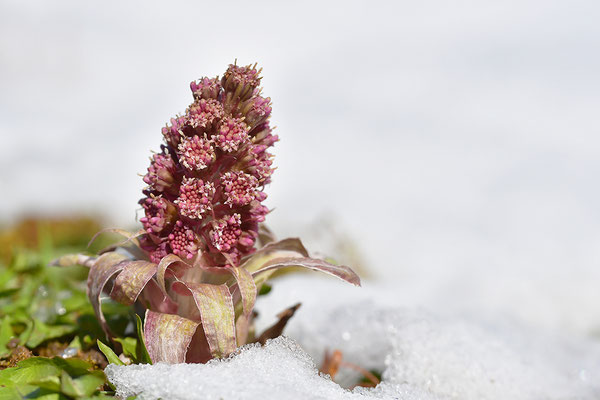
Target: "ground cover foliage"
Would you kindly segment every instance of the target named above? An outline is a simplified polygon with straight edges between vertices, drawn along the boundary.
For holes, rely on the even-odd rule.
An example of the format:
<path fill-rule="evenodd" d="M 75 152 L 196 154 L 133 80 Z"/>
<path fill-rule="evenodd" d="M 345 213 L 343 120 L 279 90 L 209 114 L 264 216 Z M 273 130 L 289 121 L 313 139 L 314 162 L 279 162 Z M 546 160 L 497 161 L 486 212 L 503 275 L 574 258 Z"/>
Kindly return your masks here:
<path fill-rule="evenodd" d="M 86 251 L 87 241 L 101 227 L 98 221 L 88 218 L 46 219 L 28 218 L 0 232 L 0 374 L 0 399 L 42 398 L 47 399 L 67 399 L 102 398 L 113 395 L 102 370 L 107 364 L 106 358 L 98 348 L 98 341 L 106 340 L 86 293 L 87 268 L 80 266 L 60 268 L 48 267 L 49 262 L 59 256 L 76 251 Z M 137 333 L 135 329 L 135 318 L 130 308 L 107 301 L 104 307 L 105 315 L 126 349 L 135 349 L 137 344 Z M 104 236 L 88 250 L 94 251 L 112 240 L 109 236 Z"/>

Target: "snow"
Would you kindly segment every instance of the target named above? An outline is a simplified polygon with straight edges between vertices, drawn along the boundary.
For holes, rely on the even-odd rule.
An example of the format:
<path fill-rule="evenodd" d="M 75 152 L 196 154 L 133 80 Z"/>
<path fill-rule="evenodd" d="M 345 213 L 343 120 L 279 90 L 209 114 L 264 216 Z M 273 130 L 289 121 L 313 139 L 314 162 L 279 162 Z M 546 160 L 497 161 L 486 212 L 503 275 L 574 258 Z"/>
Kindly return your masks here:
<path fill-rule="evenodd" d="M 139 394 L 141 399 L 364 399 L 593 399 L 600 396 L 600 342 L 594 337 L 582 335 L 564 335 L 561 330 L 532 325 L 509 315 L 445 312 L 443 308 L 431 309 L 402 305 L 400 293 L 379 284 L 366 283 L 364 288 L 352 288 L 331 279 L 320 279 L 314 275 L 286 277 L 276 281 L 272 293 L 260 299 L 257 308 L 261 313 L 258 323 L 260 329 L 273 321 L 270 316 L 300 298 L 305 302 L 288 326 L 286 333 L 289 337 L 275 339 L 262 348 L 254 346 L 247 347 L 229 359 L 201 365 L 109 366 L 106 371 L 121 396 Z M 351 370 L 342 368 L 334 381 L 319 375 L 315 366 L 321 364 L 325 350 L 341 349 L 345 361 L 383 373 L 383 382 L 376 388 L 358 388 L 350 391 L 337 384 L 349 387 L 357 375 Z"/>
<path fill-rule="evenodd" d="M 227 360 L 221 361 L 215 360 L 205 365 L 184 364 L 170 365 L 161 363 L 152 366 L 148 365 L 121 366 L 111 365 L 105 370 L 109 378 L 117 387 L 119 395 L 124 397 L 138 394 L 141 400 L 148 399 L 258 399 L 391 399 L 389 389 L 382 388 L 365 396 L 357 391 L 353 393 L 342 388 L 327 377 L 319 374 L 312 359 L 292 339 L 281 337 L 271 341 L 263 348 L 250 344 L 238 354 Z M 397 389 L 409 399 L 424 398 L 419 396 L 425 394 L 405 385 L 399 385 Z"/>

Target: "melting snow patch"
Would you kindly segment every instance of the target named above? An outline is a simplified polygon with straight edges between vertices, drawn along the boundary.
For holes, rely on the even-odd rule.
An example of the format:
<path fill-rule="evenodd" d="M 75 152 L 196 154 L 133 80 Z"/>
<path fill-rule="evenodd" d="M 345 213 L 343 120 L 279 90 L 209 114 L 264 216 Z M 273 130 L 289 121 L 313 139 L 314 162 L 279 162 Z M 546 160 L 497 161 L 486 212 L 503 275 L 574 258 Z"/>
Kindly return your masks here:
<path fill-rule="evenodd" d="M 373 399 L 421 400 L 440 399 L 514 399 L 600 399 L 600 343 L 592 338 L 580 337 L 565 337 L 555 332 L 529 326 L 497 316 L 484 318 L 432 314 L 426 311 L 388 306 L 395 303 L 384 293 L 362 292 L 371 298 L 385 301 L 378 302 L 340 296 L 336 301 L 324 301 L 332 295 L 327 290 L 322 298 L 312 285 L 314 302 L 309 301 L 293 319 L 287 332 L 292 338 L 277 338 L 263 347 L 247 346 L 227 360 L 214 360 L 204 365 L 185 364 L 167 365 L 108 366 L 105 373 L 116 386 L 120 396 L 138 395 L 140 399 L 303 399 L 326 399 L 330 400 Z M 350 391 L 318 373 L 314 359 L 319 364 L 326 349 L 340 349 L 346 361 L 383 372 L 383 381 L 376 389 L 360 388 Z M 336 380 L 348 385 L 357 376 L 342 369 Z M 281 293 L 291 293 L 277 283 Z M 275 297 L 277 305 L 283 300 Z"/>
<path fill-rule="evenodd" d="M 118 389 L 117 394 L 122 397 L 137 395 L 139 399 L 208 399 L 288 399 L 292 400 L 319 399 L 329 400 L 342 399 L 394 399 L 390 392 L 401 394 L 403 399 L 434 399 L 419 390 L 414 390 L 406 385 L 395 385 L 392 390 L 383 387 L 371 392 L 361 391 L 351 392 L 342 388 L 325 376 L 319 374 L 311 358 L 292 339 L 281 337 L 271 341 L 263 348 L 253 345 L 246 347 L 234 356 L 226 360 L 214 360 L 206 364 L 168 364 L 123 366 L 109 365 L 106 369 L 106 373 L 110 380 Z"/>

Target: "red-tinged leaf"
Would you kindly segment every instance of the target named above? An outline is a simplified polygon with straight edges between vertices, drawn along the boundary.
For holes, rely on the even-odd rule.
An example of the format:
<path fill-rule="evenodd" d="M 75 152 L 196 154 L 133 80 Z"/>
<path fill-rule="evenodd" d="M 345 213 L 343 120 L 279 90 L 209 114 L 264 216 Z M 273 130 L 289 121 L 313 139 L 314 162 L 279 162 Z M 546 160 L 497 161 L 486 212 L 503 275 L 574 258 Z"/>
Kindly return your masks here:
<path fill-rule="evenodd" d="M 264 246 L 269 243 L 274 242 L 276 241 L 276 237 L 272 231 L 264 224 L 259 224 L 258 236 L 258 240 L 261 246 L 265 247 Z"/>
<path fill-rule="evenodd" d="M 153 363 L 162 362 L 172 364 L 185 362 L 187 350 L 199 324 L 191 320 L 176 315 L 159 313 L 148 310 L 146 312 L 144 326 L 144 337 L 146 346 Z"/>
<path fill-rule="evenodd" d="M 126 241 L 109 246 L 102 249 L 98 252 L 99 255 L 107 252 L 111 252 L 120 249 L 125 251 L 131 254 L 131 259 L 145 260 L 149 260 L 148 253 L 143 250 L 140 245 L 136 238 L 135 240 L 130 241 Z"/>
<path fill-rule="evenodd" d="M 166 293 L 164 293 L 158 284 L 155 279 L 150 279 L 142 291 L 138 299 L 144 306 L 146 308 L 156 312 L 171 314 L 178 314 L 178 304 L 173 301 Z"/>
<path fill-rule="evenodd" d="M 187 290 L 191 293 L 199 311 L 203 329 L 210 349 L 213 357 L 226 357 L 236 349 L 235 314 L 231 294 L 227 285 L 217 285 L 186 282 L 182 282 L 178 281 L 173 283 L 173 289 L 179 292 Z"/>
<path fill-rule="evenodd" d="M 127 260 L 126 256 L 113 252 L 111 253 L 105 253 L 98 258 L 91 267 L 88 276 L 87 282 L 88 292 L 88 296 L 102 328 L 107 335 L 113 337 L 112 333 L 107 325 L 106 320 L 101 310 L 100 297 L 105 286 L 111 277 L 123 269 L 124 265 L 123 261 Z"/>
<path fill-rule="evenodd" d="M 240 346 L 246 343 L 250 323 L 252 316 L 252 312 L 257 295 L 257 288 L 251 274 L 243 268 L 239 267 L 230 268 L 231 273 L 235 278 L 237 283 L 236 287 L 241 296 L 243 313 L 236 322 L 237 345 Z"/>
<path fill-rule="evenodd" d="M 254 253 L 248 258 L 243 261 L 242 267 L 251 273 L 259 269 L 266 263 L 275 258 L 298 257 L 309 257 L 308 252 L 298 238 L 288 238 L 280 241 L 269 243 Z"/>
<path fill-rule="evenodd" d="M 126 240 L 119 243 L 110 247 L 117 247 L 123 245 L 127 243 L 132 242 L 139 247 L 139 242 L 136 238 L 147 232 L 142 229 L 134 233 L 129 232 L 125 230 L 117 228 L 105 228 L 96 233 L 89 242 L 87 246 L 89 248 L 93 243 L 101 234 L 106 233 L 112 233 L 120 235 L 126 238 Z"/>
<path fill-rule="evenodd" d="M 79 254 L 68 254 L 70 255 L 65 255 L 58 258 L 50 262 L 49 266 L 54 266 L 67 267 L 77 265 L 81 265 L 90 268 L 96 260 L 96 257 Z"/>
<path fill-rule="evenodd" d="M 275 270 L 282 268 L 289 267 L 302 267 L 326 273 L 332 275 L 348 282 L 356 286 L 360 286 L 360 279 L 356 273 L 353 270 L 346 266 L 337 266 L 329 263 L 323 260 L 303 257 L 290 257 L 286 258 L 276 258 L 271 260 L 265 264 L 259 269 L 252 273 L 254 279 L 258 288 Z"/>
<path fill-rule="evenodd" d="M 127 261 L 123 263 L 122 270 L 116 278 L 110 294 L 112 299 L 124 305 L 132 305 L 137 299 L 140 293 L 146 285 L 155 274 L 157 270 L 157 264 L 145 261 L 135 260 L 137 261 Z"/>
<path fill-rule="evenodd" d="M 160 263 L 158 264 L 157 275 L 157 280 L 158 284 L 164 293 L 168 293 L 168 288 L 166 287 L 165 276 L 167 276 L 167 272 L 172 272 L 176 276 L 180 276 L 181 269 L 187 269 L 193 267 L 174 254 L 169 254 L 161 259 Z"/>

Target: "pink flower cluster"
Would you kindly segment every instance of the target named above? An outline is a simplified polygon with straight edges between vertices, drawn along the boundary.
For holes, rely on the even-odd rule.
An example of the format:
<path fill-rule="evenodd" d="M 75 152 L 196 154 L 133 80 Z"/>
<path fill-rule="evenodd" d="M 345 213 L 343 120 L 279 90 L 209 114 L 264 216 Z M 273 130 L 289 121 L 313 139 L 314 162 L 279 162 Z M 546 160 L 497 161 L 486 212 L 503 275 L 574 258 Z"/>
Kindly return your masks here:
<path fill-rule="evenodd" d="M 230 265 L 237 266 L 243 257 L 253 252 L 258 233 L 258 224 L 264 220 L 268 210 L 261 202 L 265 199 L 264 186 L 269 182 L 273 171 L 272 156 L 268 151 L 279 138 L 272 133 L 269 123 L 271 111 L 270 99 L 261 97 L 259 71 L 253 66 L 230 65 L 222 78 L 203 78 L 190 84 L 194 99 L 184 115 L 175 117 L 162 130 L 165 141 L 159 154 L 154 154 L 144 180 L 147 186 L 143 192 L 145 197 L 139 201 L 146 215 L 141 219 L 145 232 L 141 239 L 142 246 L 155 264 L 168 254 L 175 254 L 182 258 L 213 267 Z"/>

